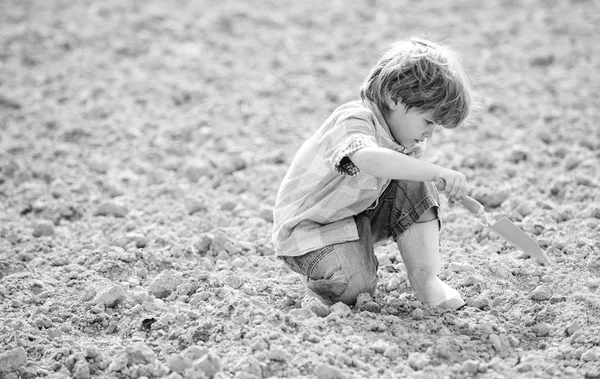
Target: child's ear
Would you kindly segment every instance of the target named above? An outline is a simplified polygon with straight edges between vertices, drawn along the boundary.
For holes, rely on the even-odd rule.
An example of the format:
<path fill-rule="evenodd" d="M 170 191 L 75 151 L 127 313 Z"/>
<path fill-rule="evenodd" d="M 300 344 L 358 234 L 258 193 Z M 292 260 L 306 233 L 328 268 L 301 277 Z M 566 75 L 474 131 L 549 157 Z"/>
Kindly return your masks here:
<path fill-rule="evenodd" d="M 398 109 L 403 106 L 401 99 L 396 99 L 388 98 L 386 102 L 390 110 L 394 110 Z"/>

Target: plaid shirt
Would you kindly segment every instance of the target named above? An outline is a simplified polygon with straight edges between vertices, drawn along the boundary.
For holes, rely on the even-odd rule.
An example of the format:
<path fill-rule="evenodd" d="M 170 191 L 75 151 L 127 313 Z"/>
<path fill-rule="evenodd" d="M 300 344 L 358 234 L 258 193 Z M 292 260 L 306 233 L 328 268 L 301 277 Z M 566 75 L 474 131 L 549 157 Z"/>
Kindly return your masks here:
<path fill-rule="evenodd" d="M 378 198 L 390 182 L 389 179 L 375 177 L 360 171 L 348 157 L 362 147 L 377 146 L 388 148 L 413 156 L 420 157 L 424 151 L 424 144 L 417 144 L 409 150 L 395 141 L 379 109 L 373 104 L 354 101 L 339 107 L 309 139 L 305 141 L 295 156 L 283 180 L 278 193 L 274 211 L 273 243 L 278 256 L 298 256 L 332 244 L 355 240 L 359 238 L 354 216 L 375 205 Z"/>

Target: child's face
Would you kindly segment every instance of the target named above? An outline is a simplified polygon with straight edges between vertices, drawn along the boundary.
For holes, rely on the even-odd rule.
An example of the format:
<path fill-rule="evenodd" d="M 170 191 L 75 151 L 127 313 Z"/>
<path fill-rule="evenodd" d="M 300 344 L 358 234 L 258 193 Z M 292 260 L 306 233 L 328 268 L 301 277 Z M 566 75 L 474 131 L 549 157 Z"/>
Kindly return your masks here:
<path fill-rule="evenodd" d="M 400 101 L 398 104 L 390 103 L 389 110 L 383 113 L 385 119 L 395 140 L 405 147 L 409 147 L 432 136 L 438 124 L 432 119 L 433 111 L 422 112 L 414 107 L 407 112 L 404 105 Z"/>

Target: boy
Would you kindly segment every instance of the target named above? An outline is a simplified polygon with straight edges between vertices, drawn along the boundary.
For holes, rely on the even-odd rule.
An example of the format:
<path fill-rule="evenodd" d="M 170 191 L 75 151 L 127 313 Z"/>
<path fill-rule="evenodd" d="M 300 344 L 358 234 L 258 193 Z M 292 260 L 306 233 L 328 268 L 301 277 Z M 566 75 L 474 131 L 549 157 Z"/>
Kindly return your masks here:
<path fill-rule="evenodd" d="M 444 192 L 451 201 L 458 201 L 465 195 L 467 184 L 464 174 L 417 159 L 423 154 L 426 139 L 432 136 L 436 127 L 455 128 L 465 120 L 472 106 L 473 97 L 465 70 L 455 53 L 447 48 L 424 39 L 413 38 L 395 44 L 383 55 L 367 77 L 360 90 L 360 100 L 341 105 L 300 148 L 282 182 L 274 210 L 273 239 L 277 255 L 294 271 L 305 276 L 307 289 L 328 305 L 340 301 L 353 306 L 359 293 L 375 294 L 378 263 L 374 253 L 374 244 L 393 238 L 397 243 L 414 295 L 426 305 L 454 309 L 465 305 L 458 292 L 436 277 L 441 269 L 439 250 L 439 198 L 434 182 L 445 184 Z"/>

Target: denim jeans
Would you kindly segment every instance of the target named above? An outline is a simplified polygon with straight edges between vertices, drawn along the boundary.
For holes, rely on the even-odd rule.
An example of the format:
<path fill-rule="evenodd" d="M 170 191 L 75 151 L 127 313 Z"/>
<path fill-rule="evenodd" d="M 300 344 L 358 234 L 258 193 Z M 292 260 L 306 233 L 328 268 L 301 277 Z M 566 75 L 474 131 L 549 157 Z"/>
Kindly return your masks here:
<path fill-rule="evenodd" d="M 378 262 L 374 252 L 374 244 L 390 239 L 394 240 L 420 219 L 425 212 L 432 208 L 437 212 L 439 205 L 439 195 L 435 186 L 428 182 L 402 181 L 392 181 L 379 198 L 375 206 L 355 216 L 359 236 L 359 240 L 330 245 L 297 257 L 285 256 L 280 257 L 291 269 L 304 277 L 307 289 L 328 305 L 340 301 L 353 306 L 359 293 L 374 294 L 378 280 L 377 276 Z"/>

